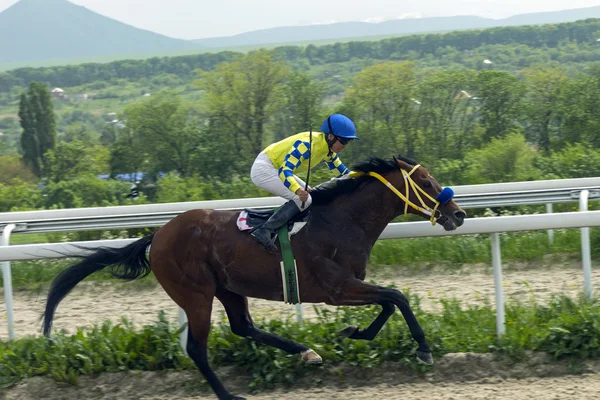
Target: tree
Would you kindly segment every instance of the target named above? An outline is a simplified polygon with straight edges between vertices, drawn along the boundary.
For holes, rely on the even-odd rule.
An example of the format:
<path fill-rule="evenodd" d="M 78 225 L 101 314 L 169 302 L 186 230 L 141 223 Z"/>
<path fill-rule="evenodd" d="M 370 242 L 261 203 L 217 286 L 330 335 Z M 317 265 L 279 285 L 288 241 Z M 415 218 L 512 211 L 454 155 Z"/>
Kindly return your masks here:
<path fill-rule="evenodd" d="M 292 134 L 309 130 L 310 124 L 321 124 L 323 117 L 323 111 L 321 105 L 325 91 L 324 84 L 312 80 L 307 73 L 300 72 L 290 74 L 285 83 L 284 91 L 285 95 L 284 105 L 281 112 L 277 114 L 277 123 L 274 129 L 274 140 L 280 140 Z"/>
<path fill-rule="evenodd" d="M 283 100 L 283 89 L 288 70 L 284 62 L 274 59 L 271 52 L 264 50 L 259 50 L 243 56 L 236 61 L 219 64 L 214 71 L 200 73 L 200 79 L 196 85 L 207 91 L 206 98 L 206 105 L 211 123 L 219 124 L 229 135 L 221 136 L 221 140 L 228 138 L 236 150 L 258 155 L 263 150 L 266 139 L 266 127 L 274 114 L 282 108 Z"/>
<path fill-rule="evenodd" d="M 522 111 L 521 107 L 523 97 L 526 91 L 525 85 L 516 77 L 506 72 L 491 70 L 480 71 L 478 78 L 478 87 L 476 95 L 480 104 L 480 120 L 485 129 L 484 141 L 488 142 L 494 138 L 500 138 L 510 132 L 515 125 Z"/>
<path fill-rule="evenodd" d="M 0 175 L 0 184 L 10 184 L 15 179 L 25 182 L 35 182 L 37 179 L 30 169 L 25 165 L 20 157 L 16 156 L 0 156 L 0 171 L 3 171 Z"/>
<path fill-rule="evenodd" d="M 145 164 L 145 159 L 144 144 L 141 137 L 135 135 L 133 131 L 127 127 L 119 129 L 117 138 L 112 145 L 110 149 L 110 167 L 111 175 L 126 173 L 131 174 L 142 171 Z"/>
<path fill-rule="evenodd" d="M 555 68 L 537 67 L 523 71 L 528 84 L 529 92 L 526 107 L 528 124 L 527 131 L 529 140 L 538 144 L 540 148 L 547 152 L 551 150 L 551 142 L 556 139 L 560 130 L 562 123 L 562 115 L 560 105 L 567 83 L 567 77 L 564 71 Z"/>
<path fill-rule="evenodd" d="M 200 119 L 197 111 L 188 104 L 183 103 L 180 98 L 169 92 L 165 92 L 152 97 L 145 101 L 128 106 L 124 112 L 124 116 L 128 132 L 134 137 L 137 144 L 135 151 L 145 154 L 148 167 L 154 172 L 161 172 L 175 171 L 184 176 L 190 176 L 194 168 L 193 158 L 199 142 L 200 130 Z"/>
<path fill-rule="evenodd" d="M 92 146 L 87 142 L 77 140 L 73 140 L 69 142 L 60 142 L 55 149 L 49 150 L 46 154 L 46 161 L 44 167 L 44 176 L 48 178 L 49 182 L 57 182 L 72 179 L 86 175 L 94 176 L 98 174 L 107 173 L 108 171 L 109 150 L 102 146 Z"/>
<path fill-rule="evenodd" d="M 416 77 L 411 63 L 398 63 L 394 62 L 369 66 L 355 76 L 352 87 L 348 89 L 342 106 L 356 124 L 362 140 L 356 144 L 356 151 L 373 155 L 379 154 L 388 156 L 390 152 L 397 153 L 401 152 L 410 157 L 414 156 L 417 143 L 418 130 L 416 126 L 419 111 L 418 106 L 418 100 L 414 99 L 416 84 Z"/>
<path fill-rule="evenodd" d="M 23 130 L 21 137 L 21 144 L 23 152 L 23 158 L 26 164 L 29 165 L 37 176 L 41 176 L 43 166 L 45 158 L 45 153 L 49 150 L 54 148 L 56 144 L 56 125 L 54 111 L 51 96 L 48 89 L 44 84 L 36 82 L 32 82 L 27 91 L 21 95 L 19 107 L 19 113 L 20 123 Z"/>
<path fill-rule="evenodd" d="M 488 144 L 482 148 L 466 154 L 465 158 L 467 183 L 473 184 L 535 180 L 540 177 L 540 172 L 535 166 L 536 153 L 534 149 L 527 144 L 523 135 L 515 133 L 512 133 L 501 139 L 494 139 Z"/>
<path fill-rule="evenodd" d="M 433 164 L 440 159 L 460 158 L 467 148 L 474 147 L 475 115 L 477 104 L 473 97 L 473 90 L 476 78 L 473 71 L 455 70 L 430 73 L 418 84 L 416 95 L 420 103 L 417 124 L 418 129 L 422 134 L 421 145 L 418 154 L 421 161 Z"/>
<path fill-rule="evenodd" d="M 561 98 L 560 106 L 563 122 L 560 129 L 557 133 L 556 141 L 551 144 L 553 149 L 561 148 L 570 143 L 584 143 L 595 148 L 600 147 L 600 115 L 598 111 L 600 108 L 600 96 L 598 96 L 600 89 L 600 67 L 590 68 L 591 75 L 585 74 L 581 74 L 568 80 L 565 85 Z"/>

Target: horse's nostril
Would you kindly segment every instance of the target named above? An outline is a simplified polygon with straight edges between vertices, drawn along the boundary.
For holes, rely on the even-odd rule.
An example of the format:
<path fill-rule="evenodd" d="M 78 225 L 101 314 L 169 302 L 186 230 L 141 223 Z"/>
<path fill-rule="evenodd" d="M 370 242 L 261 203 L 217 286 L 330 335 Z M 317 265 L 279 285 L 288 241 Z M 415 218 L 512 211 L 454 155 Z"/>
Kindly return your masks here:
<path fill-rule="evenodd" d="M 463 220 L 466 216 L 466 212 L 465 212 L 462 210 L 458 210 L 454 212 L 454 216 L 459 220 Z"/>

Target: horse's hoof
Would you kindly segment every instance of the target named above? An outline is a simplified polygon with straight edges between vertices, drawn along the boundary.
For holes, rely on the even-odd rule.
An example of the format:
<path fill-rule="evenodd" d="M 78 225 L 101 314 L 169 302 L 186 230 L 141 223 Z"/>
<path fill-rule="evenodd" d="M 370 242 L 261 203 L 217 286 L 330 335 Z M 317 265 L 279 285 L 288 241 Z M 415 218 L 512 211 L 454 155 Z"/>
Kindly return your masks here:
<path fill-rule="evenodd" d="M 302 361 L 306 362 L 308 364 L 321 364 L 323 361 L 320 355 L 317 354 L 314 350 L 310 349 L 301 353 L 302 357 Z"/>
<path fill-rule="evenodd" d="M 240 396 L 236 396 L 232 395 L 232 396 L 228 398 L 231 400 L 248 400 L 245 398 Z"/>
<path fill-rule="evenodd" d="M 339 335 L 343 337 L 351 337 L 360 329 L 357 327 L 353 326 L 349 326 L 345 328 L 344 328 L 338 332 Z"/>
<path fill-rule="evenodd" d="M 417 350 L 416 355 L 417 353 L 417 361 L 423 364 L 428 365 L 430 366 L 434 364 L 434 361 L 431 352 L 425 352 Z"/>

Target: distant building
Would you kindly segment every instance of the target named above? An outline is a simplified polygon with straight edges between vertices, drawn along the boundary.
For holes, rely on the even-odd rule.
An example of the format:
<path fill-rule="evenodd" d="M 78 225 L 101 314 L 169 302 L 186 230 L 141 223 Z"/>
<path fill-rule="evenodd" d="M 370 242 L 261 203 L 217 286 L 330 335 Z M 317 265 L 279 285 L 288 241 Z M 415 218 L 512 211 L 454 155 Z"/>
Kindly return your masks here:
<path fill-rule="evenodd" d="M 56 87 L 58 88 L 54 88 L 51 92 L 52 97 L 57 98 L 63 98 L 64 96 L 64 90 L 60 88 Z"/>

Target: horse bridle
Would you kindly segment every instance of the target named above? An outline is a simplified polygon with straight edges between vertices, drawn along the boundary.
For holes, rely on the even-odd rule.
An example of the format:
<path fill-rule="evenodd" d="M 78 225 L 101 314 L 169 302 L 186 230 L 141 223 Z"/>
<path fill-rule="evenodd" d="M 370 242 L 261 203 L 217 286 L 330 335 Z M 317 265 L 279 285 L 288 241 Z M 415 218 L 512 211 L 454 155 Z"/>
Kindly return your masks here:
<path fill-rule="evenodd" d="M 411 176 L 421 165 L 415 165 L 410 172 L 401 169 L 405 183 L 406 191 L 406 195 L 404 195 L 397 189 L 386 179 L 378 173 L 374 172 L 362 173 L 364 172 L 352 172 L 350 176 L 358 176 L 366 174 L 374 177 L 380 181 L 400 198 L 405 202 L 404 215 L 407 215 L 409 206 L 425 215 L 430 217 L 430 221 L 434 226 L 441 215 L 439 208 L 440 205 L 444 205 L 452 199 L 453 195 L 452 189 L 445 187 L 435 199 L 427 193 L 413 180 Z M 411 187 L 421 205 L 417 205 L 410 200 L 410 189 Z M 434 205 L 433 209 L 425 203 L 419 192 L 431 201 Z"/>

